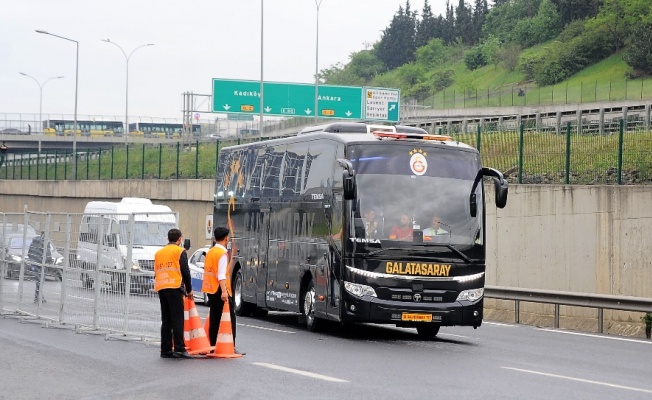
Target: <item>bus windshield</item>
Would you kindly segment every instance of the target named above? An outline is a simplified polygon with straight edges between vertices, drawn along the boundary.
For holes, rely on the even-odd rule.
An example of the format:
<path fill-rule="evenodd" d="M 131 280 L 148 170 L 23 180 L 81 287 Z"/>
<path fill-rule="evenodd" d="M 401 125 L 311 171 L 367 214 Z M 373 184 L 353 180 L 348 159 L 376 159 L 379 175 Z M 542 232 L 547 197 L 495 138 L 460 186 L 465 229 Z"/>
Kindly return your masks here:
<path fill-rule="evenodd" d="M 420 247 L 431 245 L 467 248 L 476 244 L 482 244 L 482 202 L 478 201 L 479 208 L 475 218 L 470 216 L 469 200 L 474 181 L 481 168 L 480 158 L 477 152 L 462 149 L 458 151 L 438 144 L 415 144 L 411 142 L 401 143 L 397 141 L 390 146 L 382 145 L 370 145 L 351 147 L 349 156 L 357 175 L 357 204 L 354 213 L 351 236 L 355 242 L 382 244 L 382 248 L 395 247 L 413 247 L 417 242 Z M 482 199 L 481 184 L 476 187 L 477 198 Z"/>

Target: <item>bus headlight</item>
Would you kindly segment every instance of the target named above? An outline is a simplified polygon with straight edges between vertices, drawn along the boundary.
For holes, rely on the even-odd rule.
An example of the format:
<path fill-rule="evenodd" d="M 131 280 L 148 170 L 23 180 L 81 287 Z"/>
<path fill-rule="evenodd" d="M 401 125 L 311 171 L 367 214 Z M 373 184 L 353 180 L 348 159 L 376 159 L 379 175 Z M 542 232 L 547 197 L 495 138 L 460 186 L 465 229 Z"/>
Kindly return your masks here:
<path fill-rule="evenodd" d="M 353 283 L 345 281 L 344 283 L 344 287 L 347 292 L 356 297 L 362 297 L 366 295 L 368 296 L 377 297 L 377 295 L 374 290 L 374 289 L 369 286 L 360 284 Z"/>
<path fill-rule="evenodd" d="M 17 255 L 9 255 L 9 261 L 15 263 L 21 263 L 22 261 L 22 257 Z"/>
<path fill-rule="evenodd" d="M 479 289 L 475 289 L 465 290 L 461 292 L 460 293 L 457 298 L 457 301 L 465 300 L 470 301 L 476 301 L 482 298 L 484 292 L 484 288 L 477 288 Z"/>

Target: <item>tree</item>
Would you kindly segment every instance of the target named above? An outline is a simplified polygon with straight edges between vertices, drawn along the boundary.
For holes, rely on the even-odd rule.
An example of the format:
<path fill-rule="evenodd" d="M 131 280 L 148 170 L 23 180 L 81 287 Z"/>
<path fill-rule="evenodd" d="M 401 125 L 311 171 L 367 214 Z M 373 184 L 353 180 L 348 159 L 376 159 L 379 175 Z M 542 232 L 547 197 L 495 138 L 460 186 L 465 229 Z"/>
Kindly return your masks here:
<path fill-rule="evenodd" d="M 437 21 L 432 13 L 431 8 L 427 0 L 425 0 L 424 5 L 421 16 L 421 21 L 417 24 L 416 39 L 416 48 L 424 46 L 433 38 L 438 37 L 437 26 Z"/>
<path fill-rule="evenodd" d="M 481 51 L 487 64 L 491 64 L 494 66 L 494 70 L 496 69 L 501 60 L 500 56 L 501 54 L 501 45 L 499 39 L 491 34 L 481 45 Z"/>
<path fill-rule="evenodd" d="M 373 78 L 384 70 L 383 62 L 377 58 L 372 50 L 364 50 L 350 54 L 350 63 L 346 67 L 354 76 L 362 78 L 366 82 L 370 82 Z"/>
<path fill-rule="evenodd" d="M 456 38 L 455 27 L 455 15 L 453 6 L 449 2 L 449 0 L 447 0 L 446 5 L 446 16 L 444 22 L 444 27 L 443 38 L 445 44 L 450 45 L 454 43 Z"/>
<path fill-rule="evenodd" d="M 560 18 L 555 6 L 550 0 L 542 0 L 540 4 L 539 9 L 536 16 L 531 18 L 525 18 L 518 21 L 514 29 L 513 37 L 514 41 L 526 47 L 530 47 L 534 45 L 551 39 L 559 34 L 561 29 L 560 22 Z"/>
<path fill-rule="evenodd" d="M 629 66 L 633 68 L 635 73 L 631 75 L 638 75 L 641 73 L 648 74 L 652 73 L 652 22 L 648 21 L 644 22 L 640 22 L 633 28 L 629 47 L 623 58 Z"/>
<path fill-rule="evenodd" d="M 427 45 L 418 48 L 416 59 L 417 63 L 422 65 L 428 69 L 436 69 L 441 67 L 450 61 L 448 50 L 440 37 L 429 41 Z"/>
<path fill-rule="evenodd" d="M 489 12 L 487 0 L 475 0 L 475 5 L 473 11 L 472 24 L 474 37 L 473 40 L 474 43 L 478 43 L 482 35 L 482 26 L 484 25 L 488 12 Z"/>
<path fill-rule="evenodd" d="M 407 0 L 405 10 L 400 5 L 398 11 L 394 16 L 389 27 L 384 30 L 381 40 L 376 50 L 376 55 L 384 64 L 389 69 L 393 69 L 410 62 L 415 59 L 416 42 L 416 13 L 410 10 L 410 2 Z"/>
<path fill-rule="evenodd" d="M 461 38 L 463 43 L 467 45 L 472 45 L 474 42 L 473 38 L 474 38 L 472 22 L 472 18 L 471 11 L 466 5 L 464 0 L 459 0 L 458 6 L 455 10 L 455 36 Z"/>
<path fill-rule="evenodd" d="M 564 26 L 570 22 L 594 17 L 598 14 L 599 8 L 602 2 L 601 0 L 552 0 L 556 7 L 560 15 L 561 24 Z"/>

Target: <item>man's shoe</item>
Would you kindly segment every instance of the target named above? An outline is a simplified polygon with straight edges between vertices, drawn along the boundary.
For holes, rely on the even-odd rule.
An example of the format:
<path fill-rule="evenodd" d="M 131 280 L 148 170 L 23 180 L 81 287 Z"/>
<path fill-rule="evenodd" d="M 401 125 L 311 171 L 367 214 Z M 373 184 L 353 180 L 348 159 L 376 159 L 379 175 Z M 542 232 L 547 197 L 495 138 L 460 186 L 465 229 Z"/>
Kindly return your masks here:
<path fill-rule="evenodd" d="M 165 352 L 161 352 L 160 357 L 163 358 L 174 358 L 173 351 L 169 351 Z"/>
<path fill-rule="evenodd" d="M 236 349 L 234 349 L 234 353 L 240 355 L 244 356 L 245 354 L 246 356 L 246 352 L 240 352 Z"/>
<path fill-rule="evenodd" d="M 186 359 L 190 359 L 195 358 L 194 356 L 189 354 L 189 353 L 185 351 L 183 352 L 173 352 L 173 357 L 175 358 Z"/>

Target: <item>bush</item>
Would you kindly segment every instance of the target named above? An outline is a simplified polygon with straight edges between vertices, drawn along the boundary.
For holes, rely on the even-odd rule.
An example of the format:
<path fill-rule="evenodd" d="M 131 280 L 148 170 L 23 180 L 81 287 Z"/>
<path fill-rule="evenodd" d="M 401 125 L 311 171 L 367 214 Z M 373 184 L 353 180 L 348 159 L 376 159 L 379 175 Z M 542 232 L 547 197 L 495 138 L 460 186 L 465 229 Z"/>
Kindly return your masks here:
<path fill-rule="evenodd" d="M 433 84 L 436 91 L 440 91 L 453 84 L 454 80 L 454 71 L 450 69 L 442 71 L 434 72 L 433 79 Z"/>
<path fill-rule="evenodd" d="M 468 51 L 465 55 L 464 60 L 466 67 L 470 70 L 474 70 L 487 65 L 486 57 L 484 55 L 481 47 L 477 46 Z"/>

